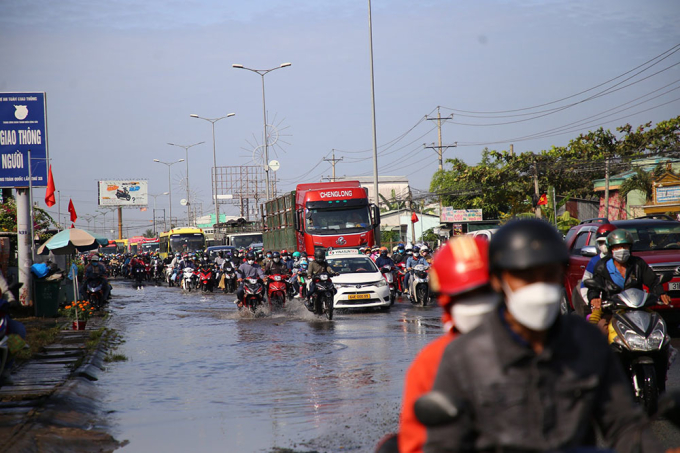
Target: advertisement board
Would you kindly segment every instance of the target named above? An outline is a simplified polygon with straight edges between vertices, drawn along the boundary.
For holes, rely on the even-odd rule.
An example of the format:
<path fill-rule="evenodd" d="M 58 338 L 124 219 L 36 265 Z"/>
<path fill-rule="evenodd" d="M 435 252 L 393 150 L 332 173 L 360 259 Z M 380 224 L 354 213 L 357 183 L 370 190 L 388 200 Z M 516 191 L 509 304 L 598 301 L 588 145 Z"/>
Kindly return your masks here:
<path fill-rule="evenodd" d="M 662 187 L 656 187 L 656 203 L 678 203 L 680 200 L 680 186 L 666 186 Z"/>
<path fill-rule="evenodd" d="M 128 206 L 133 207 L 147 206 L 148 202 L 148 185 L 146 180 L 105 180 L 103 181 L 98 181 L 98 204 L 101 206 L 107 206 L 124 207 Z"/>
<path fill-rule="evenodd" d="M 32 186 L 37 187 L 46 187 L 47 181 L 48 160 L 45 93 L 0 93 L 0 187 L 6 188 L 29 187 L 29 165 L 28 150 L 31 154 L 31 166 Z"/>
<path fill-rule="evenodd" d="M 483 209 L 455 209 L 451 207 L 444 207 L 442 211 L 441 218 L 442 222 L 458 222 L 483 221 Z"/>

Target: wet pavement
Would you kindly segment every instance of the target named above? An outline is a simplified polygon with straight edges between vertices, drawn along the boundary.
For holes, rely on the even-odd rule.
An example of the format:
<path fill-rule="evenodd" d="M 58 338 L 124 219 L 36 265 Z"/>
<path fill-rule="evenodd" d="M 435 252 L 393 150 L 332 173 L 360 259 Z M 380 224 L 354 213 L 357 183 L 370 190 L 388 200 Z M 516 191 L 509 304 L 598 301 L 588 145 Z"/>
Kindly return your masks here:
<path fill-rule="evenodd" d="M 315 317 L 297 300 L 289 301 L 284 312 L 260 317 L 239 313 L 234 303 L 235 296 L 221 293 L 185 293 L 177 288 L 147 286 L 143 291 L 135 291 L 128 282 L 115 282 L 110 326 L 119 330 L 126 342 L 117 350 L 128 357 L 128 361 L 115 364 L 97 384 L 104 394 L 104 409 L 111 412 L 112 434 L 120 441 L 130 441 L 121 451 L 266 451 L 289 448 L 295 451 L 370 451 L 384 434 L 397 429 L 403 379 L 406 369 L 419 350 L 441 332 L 439 307 L 418 308 L 405 301 L 398 301 L 390 311 L 336 312 L 333 321 Z"/>
<path fill-rule="evenodd" d="M 407 300 L 398 301 L 390 311 L 336 312 L 333 322 L 314 316 L 297 300 L 289 301 L 284 312 L 260 316 L 239 313 L 234 303 L 235 296 L 216 293 L 183 292 L 177 288 L 147 286 L 143 291 L 135 291 L 129 282 L 117 281 L 110 307 L 112 314 L 109 326 L 119 330 L 126 342 L 117 350 L 130 360 L 112 365 L 97 385 L 104 396 L 102 409 L 109 411 L 113 437 L 122 442 L 130 442 L 120 451 L 220 451 L 259 452 L 282 451 L 371 451 L 382 436 L 397 429 L 404 374 L 416 352 L 442 332 L 439 307 L 414 308 Z M 654 422 L 654 429 L 666 446 L 680 446 L 680 430 L 663 421 Z M 680 389 L 680 366 L 676 363 L 669 373 L 668 389 Z M 674 346 L 680 350 L 680 339 L 673 339 Z"/>

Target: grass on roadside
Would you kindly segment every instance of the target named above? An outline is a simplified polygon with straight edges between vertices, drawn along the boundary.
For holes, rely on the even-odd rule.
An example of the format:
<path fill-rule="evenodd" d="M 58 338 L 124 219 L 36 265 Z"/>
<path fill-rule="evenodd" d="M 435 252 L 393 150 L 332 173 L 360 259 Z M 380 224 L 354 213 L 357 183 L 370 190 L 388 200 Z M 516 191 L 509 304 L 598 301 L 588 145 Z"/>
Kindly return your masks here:
<path fill-rule="evenodd" d="M 26 341 L 29 346 L 29 349 L 23 349 L 17 353 L 16 358 L 19 361 L 25 361 L 31 359 L 36 354 L 42 351 L 43 348 L 48 345 L 54 343 L 61 330 L 57 324 L 51 327 L 33 328 L 27 328 L 27 336 Z"/>

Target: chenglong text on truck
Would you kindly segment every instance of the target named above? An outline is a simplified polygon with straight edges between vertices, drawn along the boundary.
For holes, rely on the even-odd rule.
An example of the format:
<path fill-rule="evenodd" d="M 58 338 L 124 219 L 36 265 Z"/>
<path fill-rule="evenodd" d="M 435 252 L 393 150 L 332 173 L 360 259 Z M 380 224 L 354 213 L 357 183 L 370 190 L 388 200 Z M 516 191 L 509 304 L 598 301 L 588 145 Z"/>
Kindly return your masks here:
<path fill-rule="evenodd" d="M 338 182 L 299 184 L 296 190 L 266 203 L 263 212 L 263 225 L 264 229 L 263 240 L 265 250 L 293 250 L 304 251 L 313 256 L 315 248 L 358 248 L 362 246 L 371 246 L 375 244 L 376 231 L 380 223 L 379 209 L 368 201 L 367 190 L 361 187 L 359 181 L 344 181 Z"/>

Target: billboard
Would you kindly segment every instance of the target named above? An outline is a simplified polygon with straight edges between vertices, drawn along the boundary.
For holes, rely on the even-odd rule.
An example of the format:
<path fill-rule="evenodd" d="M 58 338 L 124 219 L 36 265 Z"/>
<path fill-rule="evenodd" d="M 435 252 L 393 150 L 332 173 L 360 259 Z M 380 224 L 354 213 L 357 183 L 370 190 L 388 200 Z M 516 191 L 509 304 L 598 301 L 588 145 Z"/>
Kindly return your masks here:
<path fill-rule="evenodd" d="M 444 207 L 441 214 L 441 222 L 460 222 L 483 221 L 483 209 L 455 209 L 451 207 Z"/>
<path fill-rule="evenodd" d="M 29 165 L 28 150 L 31 152 L 31 166 L 32 186 L 37 187 L 46 187 L 47 183 L 48 156 L 47 141 L 45 92 L 36 93 L 0 93 L 0 187 L 6 188 L 29 187 Z"/>
<path fill-rule="evenodd" d="M 101 206 L 107 206 L 124 207 L 128 206 L 133 207 L 147 206 L 148 202 L 148 185 L 146 180 L 105 180 L 103 181 L 98 181 L 98 204 Z"/>

